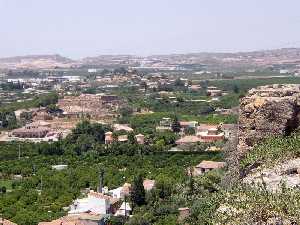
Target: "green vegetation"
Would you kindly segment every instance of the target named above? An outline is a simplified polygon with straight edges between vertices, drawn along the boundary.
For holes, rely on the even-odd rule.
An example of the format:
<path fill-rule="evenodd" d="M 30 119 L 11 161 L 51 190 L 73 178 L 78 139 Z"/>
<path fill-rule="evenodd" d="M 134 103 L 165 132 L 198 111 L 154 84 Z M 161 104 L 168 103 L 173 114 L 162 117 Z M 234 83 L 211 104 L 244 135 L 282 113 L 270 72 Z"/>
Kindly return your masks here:
<path fill-rule="evenodd" d="M 267 166 L 274 165 L 274 163 L 282 161 L 286 159 L 289 159 L 293 157 L 300 157 L 300 137 L 298 133 L 292 135 L 288 137 L 271 137 L 267 139 L 263 142 L 257 145 L 254 149 L 247 153 L 245 157 L 241 162 L 241 168 L 244 170 L 251 167 L 259 165 L 263 165 Z"/>
<path fill-rule="evenodd" d="M 46 94 L 34 97 L 34 99 L 21 102 L 15 102 L 8 104 L 10 105 L 5 105 L 1 107 L 1 111 L 14 111 L 20 109 L 25 109 L 37 107 L 44 107 L 48 105 L 57 103 L 58 99 L 58 97 L 57 93 L 53 92 L 53 93 Z"/>
<path fill-rule="evenodd" d="M 46 107 L 46 106 L 55 104 L 58 100 L 58 95 L 55 93 L 52 93 L 48 94 L 35 97 L 33 100 L 29 100 L 22 102 L 16 102 L 5 105 L 0 109 L 0 128 L 9 129 L 13 129 L 19 127 L 20 125 L 17 120 L 14 111 L 18 110 L 19 109 L 27 109 L 35 107 Z M 21 120 L 21 123 L 27 120 L 31 120 L 31 115 L 25 114 L 27 113 L 21 115 L 22 122 Z"/>
<path fill-rule="evenodd" d="M 238 88 L 240 93 L 244 93 L 248 90 L 255 87 L 260 86 L 271 84 L 299 84 L 300 82 L 300 77 L 271 77 L 273 78 L 257 79 L 246 79 L 226 80 L 221 80 L 209 81 L 209 86 L 213 85 L 218 87 L 222 89 L 223 90 L 230 91 L 234 92 L 233 91 L 237 86 Z"/>
<path fill-rule="evenodd" d="M 104 170 L 104 184 L 111 189 L 122 185 L 126 182 L 140 184 L 140 177 L 137 181 L 137 173 L 142 177 L 150 179 L 157 179 L 158 187 L 155 199 L 160 198 L 169 198 L 171 194 L 170 184 L 182 184 L 187 178 L 185 170 L 188 166 L 195 165 L 203 160 L 221 160 L 222 155 L 218 153 L 197 152 L 193 153 L 178 153 L 162 152 L 161 146 L 156 144 L 152 145 L 122 144 L 114 143 L 110 146 L 104 145 L 104 132 L 110 128 L 97 124 L 92 124 L 83 120 L 66 139 L 53 143 L 9 143 L 0 145 L 0 176 L 1 184 L 11 191 L 0 194 L 0 212 L 4 217 L 22 225 L 36 224 L 40 221 L 52 220 L 65 214 L 62 208 L 67 206 L 76 198 L 80 196 L 81 190 L 88 187 L 96 189 L 100 170 Z M 61 171 L 52 170 L 51 165 L 67 164 L 68 168 Z M 153 138 L 157 138 L 157 142 L 164 140 L 162 147 L 166 146 L 168 139 L 164 139 L 164 134 L 159 134 Z M 148 204 L 147 195 L 144 202 L 138 200 L 137 211 L 139 205 L 144 208 L 144 203 Z M 138 199 L 142 198 L 142 194 L 138 194 Z M 18 158 L 20 148 L 21 159 Z M 162 220 L 167 219 L 163 216 Z M 17 177 L 14 175 L 22 175 Z"/>

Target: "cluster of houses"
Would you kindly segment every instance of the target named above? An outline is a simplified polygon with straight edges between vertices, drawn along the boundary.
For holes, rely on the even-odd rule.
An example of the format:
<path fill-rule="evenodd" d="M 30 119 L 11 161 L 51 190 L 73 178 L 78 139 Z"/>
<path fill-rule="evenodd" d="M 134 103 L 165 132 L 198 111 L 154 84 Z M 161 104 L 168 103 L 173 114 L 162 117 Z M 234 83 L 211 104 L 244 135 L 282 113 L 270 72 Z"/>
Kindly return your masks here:
<path fill-rule="evenodd" d="M 118 216 L 132 216 L 132 209 L 130 205 L 127 200 L 130 195 L 131 189 L 131 184 L 125 183 L 124 185 L 115 189 L 110 190 L 106 187 L 100 188 L 97 192 L 92 190 L 87 190 L 86 197 L 74 200 L 72 204 L 66 209 L 68 211 L 67 215 L 58 219 L 48 222 L 40 222 L 39 225 L 61 225 L 65 224 L 72 225 L 104 225 L 106 221 L 111 215 Z M 145 191 L 151 191 L 155 186 L 155 180 L 144 179 L 143 184 Z"/>
<path fill-rule="evenodd" d="M 230 137 L 230 135 L 235 128 L 236 130 L 236 125 L 234 124 L 221 124 L 217 125 L 205 124 L 200 124 L 199 125 L 197 121 L 179 121 L 181 129 L 180 135 L 181 137 L 176 142 L 177 145 L 182 145 L 195 144 L 199 142 L 205 143 L 209 143 L 213 142 L 222 141 Z M 172 131 L 172 119 L 168 117 L 164 118 L 163 117 L 159 124 L 156 128 L 157 131 Z M 188 129 L 192 129 L 195 134 L 193 135 L 186 134 Z"/>
<path fill-rule="evenodd" d="M 114 139 L 113 132 L 109 131 L 105 133 L 105 144 L 111 144 L 115 141 L 119 142 L 123 142 L 123 143 L 128 141 L 128 136 L 127 134 L 119 135 L 115 138 Z M 133 129 L 127 124 L 114 124 L 113 126 L 113 130 L 114 132 L 123 131 L 128 132 L 126 133 L 133 132 Z M 137 143 L 143 145 L 145 142 L 145 136 L 142 134 L 138 134 L 134 136 Z"/>
<path fill-rule="evenodd" d="M 132 217 L 132 208 L 128 200 L 131 193 L 131 183 L 125 183 L 121 186 L 114 189 L 109 190 L 108 187 L 102 187 L 101 182 L 97 192 L 88 188 L 81 193 L 85 195 L 85 197 L 74 200 L 70 206 L 63 208 L 67 211 L 67 215 L 55 220 L 47 222 L 41 222 L 37 225 L 105 225 L 110 216 L 121 216 Z M 225 162 L 203 161 L 194 167 L 189 169 L 191 176 L 199 176 L 213 170 L 225 168 L 226 164 Z M 190 215 L 190 208 L 186 207 L 180 207 L 178 210 L 178 221 L 181 222 Z M 155 180 L 145 179 L 143 183 L 144 190 L 147 192 L 152 190 L 156 184 Z M 7 225 L 17 225 L 9 221 L 0 217 L 0 224 Z M 55 165 L 52 169 L 60 170 L 66 168 L 68 165 Z"/>

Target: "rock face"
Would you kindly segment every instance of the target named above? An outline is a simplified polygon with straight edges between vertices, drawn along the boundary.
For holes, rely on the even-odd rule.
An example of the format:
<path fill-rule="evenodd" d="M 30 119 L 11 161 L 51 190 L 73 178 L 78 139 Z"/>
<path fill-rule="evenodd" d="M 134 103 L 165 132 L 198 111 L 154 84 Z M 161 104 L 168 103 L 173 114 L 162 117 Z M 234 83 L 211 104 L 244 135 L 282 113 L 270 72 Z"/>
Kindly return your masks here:
<path fill-rule="evenodd" d="M 271 191 L 275 191 L 274 192 L 278 190 L 282 184 L 283 181 L 287 187 L 300 187 L 300 158 L 296 158 L 298 159 L 294 159 L 286 161 L 277 165 L 272 168 L 266 168 L 262 169 L 258 168 L 254 170 L 243 179 L 243 182 L 249 184 L 261 185 L 264 182 L 266 186 L 267 190 Z"/>
<path fill-rule="evenodd" d="M 261 141 L 265 138 L 274 135 L 288 135 L 299 127 L 300 115 L 300 85 L 284 84 L 286 85 L 274 85 L 262 86 L 255 89 L 251 89 L 246 97 L 242 98 L 240 105 L 239 126 L 238 137 L 239 135 L 238 152 L 239 158 L 241 158 L 257 143 Z"/>

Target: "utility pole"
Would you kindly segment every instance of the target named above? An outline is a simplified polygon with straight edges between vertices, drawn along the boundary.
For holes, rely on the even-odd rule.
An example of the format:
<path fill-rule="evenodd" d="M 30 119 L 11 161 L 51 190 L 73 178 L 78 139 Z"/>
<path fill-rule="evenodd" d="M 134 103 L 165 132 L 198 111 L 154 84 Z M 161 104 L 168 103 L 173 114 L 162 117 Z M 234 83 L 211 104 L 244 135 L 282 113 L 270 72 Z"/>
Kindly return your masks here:
<path fill-rule="evenodd" d="M 41 192 L 42 194 L 43 184 L 42 175 L 41 177 Z"/>
<path fill-rule="evenodd" d="M 127 195 L 124 196 L 125 209 L 125 213 L 124 214 L 126 219 L 127 215 L 126 202 Z"/>
<path fill-rule="evenodd" d="M 101 193 L 102 193 L 103 186 L 104 182 L 103 179 L 104 181 L 104 170 L 102 169 L 100 169 L 99 176 L 99 187 L 98 192 Z"/>
<path fill-rule="evenodd" d="M 33 175 L 35 175 L 36 169 L 36 167 L 34 163 L 33 165 Z"/>
<path fill-rule="evenodd" d="M 20 160 L 21 159 L 21 155 L 20 144 L 18 146 L 18 159 Z"/>

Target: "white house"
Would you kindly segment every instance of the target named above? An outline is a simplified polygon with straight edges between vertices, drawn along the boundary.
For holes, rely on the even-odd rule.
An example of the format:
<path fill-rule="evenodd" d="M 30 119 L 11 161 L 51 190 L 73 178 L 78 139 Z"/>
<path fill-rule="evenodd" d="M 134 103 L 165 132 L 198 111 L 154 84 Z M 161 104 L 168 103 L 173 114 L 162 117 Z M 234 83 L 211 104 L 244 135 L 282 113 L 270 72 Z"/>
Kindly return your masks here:
<path fill-rule="evenodd" d="M 80 199 L 75 200 L 71 206 L 70 207 L 70 211 L 68 212 L 69 216 L 71 214 L 77 214 L 91 212 L 89 213 L 100 214 L 107 214 L 109 213 L 110 205 L 110 196 L 107 196 L 101 193 L 96 193 L 98 192 L 91 191 L 86 198 Z"/>
<path fill-rule="evenodd" d="M 125 203 L 124 201 L 121 206 L 117 211 L 115 214 L 115 216 L 128 216 L 130 215 L 132 210 L 128 202 Z"/>

